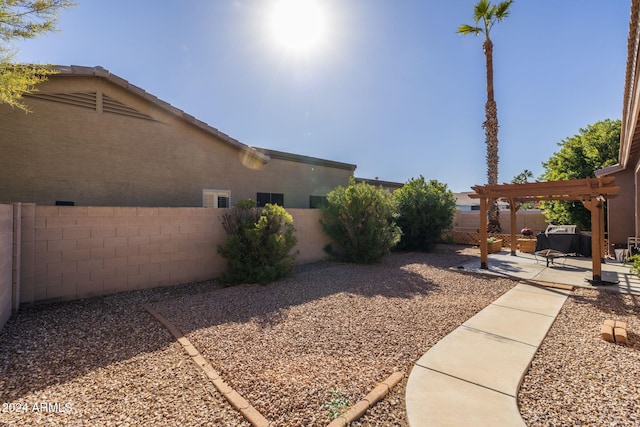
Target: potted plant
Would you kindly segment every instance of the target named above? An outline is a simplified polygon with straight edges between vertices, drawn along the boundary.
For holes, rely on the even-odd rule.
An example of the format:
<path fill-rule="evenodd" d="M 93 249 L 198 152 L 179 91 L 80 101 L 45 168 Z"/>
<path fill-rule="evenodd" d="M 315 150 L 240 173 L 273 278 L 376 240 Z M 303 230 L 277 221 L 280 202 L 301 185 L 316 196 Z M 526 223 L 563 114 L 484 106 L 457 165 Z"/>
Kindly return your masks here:
<path fill-rule="evenodd" d="M 521 234 L 526 238 L 522 239 L 518 239 L 519 249 L 520 247 L 520 252 L 531 253 L 535 252 L 536 240 L 532 238 L 534 232 L 529 228 L 526 227 L 521 230 Z"/>
<path fill-rule="evenodd" d="M 487 238 L 488 254 L 489 253 L 499 252 L 501 249 L 503 240 L 495 237 L 489 237 L 490 238 Z"/>

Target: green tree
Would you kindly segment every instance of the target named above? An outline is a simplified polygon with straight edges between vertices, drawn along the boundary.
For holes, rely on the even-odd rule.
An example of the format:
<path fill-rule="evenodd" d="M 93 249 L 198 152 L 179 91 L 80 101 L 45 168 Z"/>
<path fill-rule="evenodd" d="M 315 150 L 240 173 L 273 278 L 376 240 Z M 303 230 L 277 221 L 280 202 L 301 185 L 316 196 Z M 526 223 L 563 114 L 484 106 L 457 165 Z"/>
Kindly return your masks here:
<path fill-rule="evenodd" d="M 543 162 L 544 172 L 541 178 L 546 181 L 551 181 L 575 179 L 594 177 L 594 171 L 615 164 L 618 160 L 621 126 L 621 120 L 606 119 L 595 123 L 579 130 L 579 134 L 563 139 L 558 145 L 562 148 L 552 155 L 547 162 Z M 578 201 L 547 201 L 542 203 L 542 207 L 545 211 L 545 215 L 548 221 L 559 224 L 575 224 L 584 230 L 591 230 L 590 212 Z"/>
<path fill-rule="evenodd" d="M 493 60 L 493 43 L 490 37 L 490 31 L 495 23 L 504 20 L 509 14 L 509 9 L 514 0 L 503 1 L 497 4 L 493 5 L 490 0 L 481 0 L 474 6 L 473 25 L 464 24 L 459 27 L 457 33 L 465 35 L 484 35 L 483 49 L 486 60 L 486 78 L 487 100 L 485 106 L 485 120 L 482 126 L 485 131 L 487 170 L 488 185 L 494 185 L 498 183 L 498 165 L 499 161 L 498 148 L 498 121 L 497 106 L 494 95 Z M 494 203 L 490 207 L 488 213 L 488 232 L 501 232 L 498 204 Z"/>
<path fill-rule="evenodd" d="M 0 0 L 0 102 L 27 111 L 27 106 L 21 102 L 22 95 L 36 91 L 35 86 L 39 83 L 46 80 L 47 76 L 55 73 L 52 67 L 46 65 L 18 64 L 13 62 L 17 50 L 11 47 L 11 41 L 34 38 L 38 35 L 55 30 L 59 10 L 67 8 L 75 4 L 74 0 Z"/>
<path fill-rule="evenodd" d="M 399 245 L 403 249 L 429 251 L 434 247 L 437 240 L 441 238 L 442 232 L 451 227 L 456 209 L 456 202 L 454 194 L 448 189 L 447 185 L 434 180 L 426 181 L 421 175 L 419 179 L 412 178 L 404 186 L 397 190 L 393 194 L 398 209 L 399 215 L 397 222 L 402 231 L 402 235 Z"/>
<path fill-rule="evenodd" d="M 385 190 L 365 183 L 356 183 L 352 176 L 347 187 L 338 186 L 327 195 L 327 205 L 322 208 L 323 216 L 321 223 L 325 233 L 333 239 L 338 248 L 328 245 L 325 249 L 331 254 L 349 262 L 362 263 L 372 263 L 378 260 L 397 244 L 400 238 L 400 230 L 396 223 L 397 211 L 393 202 L 392 194 Z"/>

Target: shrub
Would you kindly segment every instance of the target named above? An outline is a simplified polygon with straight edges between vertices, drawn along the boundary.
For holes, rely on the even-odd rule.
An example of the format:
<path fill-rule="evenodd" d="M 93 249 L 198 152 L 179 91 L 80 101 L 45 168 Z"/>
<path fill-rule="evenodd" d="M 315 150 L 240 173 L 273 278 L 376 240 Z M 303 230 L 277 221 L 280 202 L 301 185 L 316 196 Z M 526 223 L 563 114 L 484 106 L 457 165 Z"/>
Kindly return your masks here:
<path fill-rule="evenodd" d="M 630 264 L 630 269 L 631 273 L 633 273 L 639 276 L 640 276 L 640 255 L 638 254 L 632 254 L 632 255 L 626 258 L 625 260 L 625 264 Z"/>
<path fill-rule="evenodd" d="M 451 191 L 447 189 L 447 185 L 434 180 L 427 182 L 421 175 L 419 179 L 412 178 L 401 188 L 394 192 L 394 198 L 398 208 L 399 216 L 397 222 L 403 232 L 399 247 L 404 249 L 413 250 L 430 251 L 441 238 L 443 232 L 452 227 L 456 206 L 455 197 Z"/>
<path fill-rule="evenodd" d="M 326 206 L 322 208 L 323 216 L 321 223 L 326 234 L 330 236 L 337 244 L 338 249 L 329 245 L 324 249 L 331 254 L 349 262 L 362 263 L 371 263 L 377 261 L 385 254 L 400 240 L 400 230 L 395 223 L 396 211 L 391 194 L 386 190 L 364 183 L 356 183 L 352 176 L 347 187 L 339 186 L 328 194 Z"/>
<path fill-rule="evenodd" d="M 282 206 L 268 204 L 262 209 L 256 208 L 254 201 L 246 200 L 237 203 L 222 217 L 222 224 L 228 236 L 226 243 L 218 247 L 218 253 L 229 261 L 227 269 L 220 279 L 225 283 L 233 284 L 244 283 L 266 283 L 291 274 L 294 268 L 295 254 L 288 254 L 297 242 L 294 233 L 293 219 Z"/>

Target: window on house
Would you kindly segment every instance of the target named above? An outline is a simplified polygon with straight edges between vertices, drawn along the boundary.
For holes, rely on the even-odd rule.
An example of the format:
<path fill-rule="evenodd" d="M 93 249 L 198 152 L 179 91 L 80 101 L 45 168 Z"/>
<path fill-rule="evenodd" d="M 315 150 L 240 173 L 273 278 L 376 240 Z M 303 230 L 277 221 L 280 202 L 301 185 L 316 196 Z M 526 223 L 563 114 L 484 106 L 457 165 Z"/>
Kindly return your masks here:
<path fill-rule="evenodd" d="M 256 198 L 258 207 L 263 207 L 267 204 L 276 204 L 280 206 L 284 207 L 284 195 L 281 193 L 258 193 Z"/>
<path fill-rule="evenodd" d="M 315 209 L 316 208 L 326 207 L 327 205 L 327 197 L 325 196 L 310 196 L 309 199 L 309 208 Z"/>
<path fill-rule="evenodd" d="M 478 211 L 480 210 L 480 206 L 478 205 L 472 205 L 471 208 L 472 211 Z"/>
<path fill-rule="evenodd" d="M 217 190 L 203 189 L 203 207 L 212 208 L 226 208 L 230 207 L 230 191 L 226 190 Z"/>

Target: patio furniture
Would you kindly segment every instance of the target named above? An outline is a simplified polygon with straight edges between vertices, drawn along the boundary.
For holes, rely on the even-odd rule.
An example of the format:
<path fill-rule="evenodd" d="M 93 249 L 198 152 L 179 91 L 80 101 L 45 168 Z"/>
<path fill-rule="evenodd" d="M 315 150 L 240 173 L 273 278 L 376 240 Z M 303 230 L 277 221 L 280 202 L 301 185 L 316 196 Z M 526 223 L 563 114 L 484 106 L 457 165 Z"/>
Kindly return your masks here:
<path fill-rule="evenodd" d="M 563 252 L 551 249 L 545 249 L 534 252 L 534 255 L 536 259 L 536 262 L 538 262 L 538 257 L 546 258 L 546 267 L 549 267 L 549 264 L 555 265 L 555 260 L 559 258 L 563 258 L 564 260 L 561 266 L 564 266 L 566 262 L 566 258 L 568 254 Z"/>
<path fill-rule="evenodd" d="M 586 234 L 581 233 L 578 227 L 574 225 L 549 225 L 544 233 L 539 233 L 537 236 L 536 251 L 540 251 L 546 249 L 550 249 L 566 253 L 575 253 L 587 257 L 591 257 L 591 236 Z"/>

